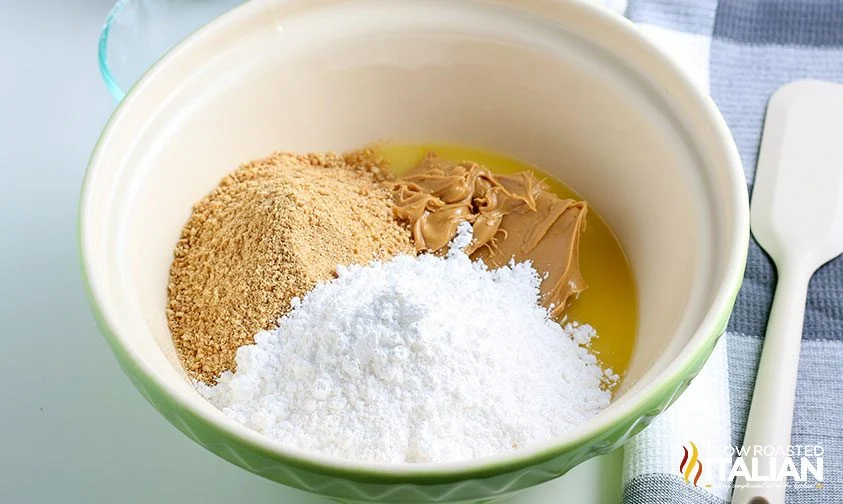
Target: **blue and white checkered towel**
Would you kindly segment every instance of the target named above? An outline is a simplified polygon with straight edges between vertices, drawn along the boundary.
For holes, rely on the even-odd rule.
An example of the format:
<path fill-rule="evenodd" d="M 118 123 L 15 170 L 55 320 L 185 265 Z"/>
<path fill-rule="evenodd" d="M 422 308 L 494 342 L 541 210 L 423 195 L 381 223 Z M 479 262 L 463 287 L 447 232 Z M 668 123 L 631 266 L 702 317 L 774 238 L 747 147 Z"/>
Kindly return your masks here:
<path fill-rule="evenodd" d="M 785 83 L 805 78 L 843 82 L 843 0 L 630 0 L 625 14 L 653 41 L 670 54 L 717 103 L 737 142 L 751 193 L 766 104 L 773 92 Z M 687 483 L 678 469 L 689 441 L 697 444 L 705 481 L 713 481 L 716 470 L 705 458 L 728 457 L 725 448 L 741 445 L 759 356 L 776 281 L 775 267 L 762 250 L 752 241 L 743 285 L 725 336 L 719 343 L 708 364 L 685 394 L 663 415 L 625 447 L 624 504 L 720 504 L 729 501 L 730 488 L 716 481 L 709 487 Z M 811 281 L 806 310 L 792 439 L 792 445 L 819 445 L 823 447 L 824 480 L 822 485 L 788 485 L 787 503 L 843 504 L 843 371 L 843 258 L 838 258 L 820 269 Z"/>

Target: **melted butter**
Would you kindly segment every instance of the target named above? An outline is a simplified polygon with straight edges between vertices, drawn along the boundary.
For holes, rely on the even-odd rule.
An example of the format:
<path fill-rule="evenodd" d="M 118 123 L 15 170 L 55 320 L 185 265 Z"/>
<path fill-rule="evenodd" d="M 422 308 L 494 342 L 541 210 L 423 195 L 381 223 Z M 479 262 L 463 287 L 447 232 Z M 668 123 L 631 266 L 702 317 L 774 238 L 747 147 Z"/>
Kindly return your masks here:
<path fill-rule="evenodd" d="M 628 366 L 634 346 L 637 332 L 637 298 L 633 274 L 619 241 L 593 205 L 589 205 L 586 228 L 580 239 L 580 271 L 588 287 L 565 311 L 569 320 L 590 324 L 597 330 L 598 336 L 592 343 L 592 347 L 604 367 L 611 368 L 622 377 Z M 443 158 L 457 162 L 468 160 L 486 166 L 492 173 L 508 175 L 529 170 L 545 182 L 550 190 L 561 198 L 582 199 L 575 191 L 532 166 L 500 154 L 464 146 L 441 144 L 412 144 L 386 143 L 378 146 L 378 150 L 389 163 L 394 173 L 400 175 L 414 167 L 429 152 L 434 152 Z"/>

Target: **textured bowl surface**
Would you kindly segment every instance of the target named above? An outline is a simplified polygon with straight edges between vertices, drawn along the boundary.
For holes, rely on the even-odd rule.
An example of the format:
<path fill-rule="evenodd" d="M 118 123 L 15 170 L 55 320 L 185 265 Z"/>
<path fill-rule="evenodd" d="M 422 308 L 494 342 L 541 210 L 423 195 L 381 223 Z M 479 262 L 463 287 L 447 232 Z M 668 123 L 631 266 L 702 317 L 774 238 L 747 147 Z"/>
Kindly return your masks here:
<path fill-rule="evenodd" d="M 80 203 L 79 242 L 90 297 L 102 331 L 124 370 L 144 397 L 182 432 L 221 457 L 272 480 L 339 499 L 390 502 L 447 502 L 483 500 L 535 485 L 565 473 L 575 465 L 623 444 L 673 401 L 699 371 L 723 331 L 740 284 L 748 241 L 748 202 L 739 158 L 728 130 L 709 98 L 704 96 L 624 19 L 589 3 L 522 0 L 516 4 L 489 0 L 254 0 L 234 9 L 180 43 L 143 76 L 118 107 L 92 155 Z M 639 335 L 632 361 L 614 403 L 588 423 L 560 438 L 502 455 L 455 463 L 399 465 L 361 463 L 315 455 L 279 445 L 232 421 L 201 398 L 186 379 L 176 357 L 165 319 L 167 273 L 175 243 L 192 206 L 238 163 L 277 151 L 342 150 L 389 138 L 401 141 L 460 143 L 498 151 L 532 163 L 572 186 L 596 207 L 618 235 L 631 261 L 639 293 Z"/>

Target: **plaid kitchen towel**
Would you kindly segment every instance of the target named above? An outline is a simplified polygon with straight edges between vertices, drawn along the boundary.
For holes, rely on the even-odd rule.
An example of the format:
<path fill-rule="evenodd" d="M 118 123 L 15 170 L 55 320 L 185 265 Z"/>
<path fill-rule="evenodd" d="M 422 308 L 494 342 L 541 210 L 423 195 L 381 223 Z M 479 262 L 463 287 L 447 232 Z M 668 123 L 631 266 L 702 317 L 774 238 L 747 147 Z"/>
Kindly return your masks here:
<path fill-rule="evenodd" d="M 804 78 L 843 82 L 843 0 L 629 0 L 625 13 L 649 37 L 676 60 L 699 86 L 710 93 L 728 123 L 739 148 L 750 193 L 752 186 L 766 105 L 772 93 L 785 83 Z M 720 475 L 730 472 L 733 447 L 741 445 L 757 366 L 777 275 L 771 261 L 753 240 L 750 246 L 745 278 L 726 332 L 703 371 L 679 400 L 663 415 L 625 447 L 624 504 L 720 504 L 729 502 L 730 488 Z M 788 504 L 843 504 L 843 371 L 843 257 L 822 266 L 811 281 L 806 310 L 792 438 L 794 449 L 805 447 L 816 452 L 808 459 L 815 465 L 822 458 L 824 480 L 819 485 L 809 472 L 807 482 L 790 481 L 787 492 Z"/>

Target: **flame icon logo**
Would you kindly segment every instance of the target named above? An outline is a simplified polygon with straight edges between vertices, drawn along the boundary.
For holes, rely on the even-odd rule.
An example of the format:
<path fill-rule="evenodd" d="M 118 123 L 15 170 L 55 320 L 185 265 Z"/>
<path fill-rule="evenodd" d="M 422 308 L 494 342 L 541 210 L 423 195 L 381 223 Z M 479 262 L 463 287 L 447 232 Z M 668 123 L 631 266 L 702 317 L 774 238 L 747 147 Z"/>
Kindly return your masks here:
<path fill-rule="evenodd" d="M 698 459 L 699 453 L 697 447 L 693 442 L 689 441 L 691 448 L 690 453 L 687 447 L 683 446 L 684 454 L 679 467 L 680 472 L 683 476 L 686 484 L 693 482 L 696 487 L 702 473 L 702 463 Z M 696 471 L 692 481 L 691 478 L 696 468 Z"/>

